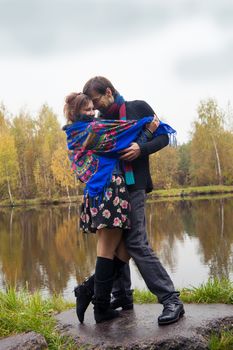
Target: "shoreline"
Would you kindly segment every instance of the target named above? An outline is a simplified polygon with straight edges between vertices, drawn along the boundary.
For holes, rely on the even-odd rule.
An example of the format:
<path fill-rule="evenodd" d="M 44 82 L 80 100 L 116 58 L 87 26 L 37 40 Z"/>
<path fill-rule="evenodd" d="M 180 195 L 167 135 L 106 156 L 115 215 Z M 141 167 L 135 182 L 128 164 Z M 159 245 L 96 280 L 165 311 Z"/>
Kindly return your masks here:
<path fill-rule="evenodd" d="M 233 186 L 217 185 L 213 185 L 211 186 L 203 186 L 180 188 L 175 188 L 159 190 L 154 190 L 147 194 L 147 200 L 151 201 L 159 199 L 165 199 L 163 200 L 172 199 L 180 200 L 185 199 L 193 199 L 198 197 L 220 195 L 233 195 Z M 23 199 L 15 199 L 13 204 L 8 200 L 0 201 L 0 207 L 20 207 L 52 205 L 68 204 L 81 203 L 82 199 L 82 195 L 78 195 L 80 196 L 62 197 L 58 198 L 56 197 L 49 199 L 45 198 Z"/>

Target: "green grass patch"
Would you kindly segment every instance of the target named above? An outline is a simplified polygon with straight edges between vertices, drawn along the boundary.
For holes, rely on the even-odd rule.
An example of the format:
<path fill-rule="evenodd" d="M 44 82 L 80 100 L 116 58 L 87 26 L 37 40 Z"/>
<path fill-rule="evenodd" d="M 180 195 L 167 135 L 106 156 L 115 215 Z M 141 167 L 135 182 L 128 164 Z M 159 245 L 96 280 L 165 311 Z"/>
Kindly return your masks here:
<path fill-rule="evenodd" d="M 71 196 L 69 201 L 68 197 L 58 197 L 48 198 L 44 198 L 24 199 L 26 200 L 20 199 L 14 199 L 14 203 L 12 204 L 8 199 L 4 200 L 1 200 L 0 205 L 0 207 L 8 207 L 27 206 L 47 205 L 56 205 L 66 203 L 76 203 L 81 201 L 82 200 L 82 196 Z"/>
<path fill-rule="evenodd" d="M 150 201 L 159 198 L 180 197 L 178 198 L 189 197 L 193 197 L 211 195 L 211 196 L 219 194 L 228 194 L 233 193 L 233 186 L 217 185 L 212 185 L 210 186 L 185 187 L 178 188 L 164 189 L 152 191 L 152 192 L 148 194 L 148 201 Z M 25 199 L 27 200 L 19 199 L 14 199 L 14 205 L 10 203 L 9 199 L 5 199 L 0 201 L 0 206 L 25 206 L 46 205 L 56 205 L 64 203 L 69 203 L 70 201 L 73 203 L 82 201 L 82 195 L 77 196 L 71 196 L 70 200 L 66 197 L 55 197 L 48 199 L 47 197 L 43 198 Z"/>
<path fill-rule="evenodd" d="M 208 346 L 209 348 L 209 350 L 228 350 L 233 349 L 233 332 L 232 330 L 230 331 L 222 331 L 219 335 L 215 334 L 211 335 Z"/>
<path fill-rule="evenodd" d="M 195 187 L 179 188 L 175 188 L 164 190 L 156 190 L 151 192 L 148 196 L 149 198 L 152 197 L 154 198 L 159 197 L 180 197 L 189 196 L 206 195 L 224 193 L 233 193 L 233 186 L 227 186 L 221 185 L 223 186 L 217 185 L 213 185 L 211 186 L 203 186 Z"/>
<path fill-rule="evenodd" d="M 211 279 L 197 287 L 185 288 L 181 290 L 181 298 L 184 302 L 189 303 L 216 303 L 233 304 L 233 283 L 229 280 L 224 278 L 222 279 L 215 278 Z"/>
<path fill-rule="evenodd" d="M 155 303 L 158 302 L 157 297 L 149 291 L 145 290 L 140 290 L 136 288 L 135 288 L 133 293 L 133 297 L 134 303 L 141 304 Z"/>
<path fill-rule="evenodd" d="M 197 287 L 186 288 L 180 289 L 180 296 L 181 300 L 185 303 L 216 303 L 233 304 L 233 282 L 227 279 L 223 278 L 224 279 L 213 278 L 204 283 Z M 134 302 L 139 304 L 146 303 L 153 303 L 157 302 L 157 298 L 149 291 L 145 290 L 141 290 L 135 289 L 134 292 Z"/>
<path fill-rule="evenodd" d="M 58 312 L 65 310 L 73 306 L 70 302 L 66 302 L 61 296 L 54 296 L 45 299 L 37 292 L 30 294 L 27 289 L 18 292 L 13 288 L 8 288 L 6 292 L 0 292 L 0 337 L 5 337 L 13 334 L 30 331 L 34 331 L 43 335 L 48 343 L 49 349 L 55 350 L 60 349 L 70 350 L 74 349 L 74 342 L 67 337 L 61 336 L 56 329 L 56 321 L 53 315 Z"/>

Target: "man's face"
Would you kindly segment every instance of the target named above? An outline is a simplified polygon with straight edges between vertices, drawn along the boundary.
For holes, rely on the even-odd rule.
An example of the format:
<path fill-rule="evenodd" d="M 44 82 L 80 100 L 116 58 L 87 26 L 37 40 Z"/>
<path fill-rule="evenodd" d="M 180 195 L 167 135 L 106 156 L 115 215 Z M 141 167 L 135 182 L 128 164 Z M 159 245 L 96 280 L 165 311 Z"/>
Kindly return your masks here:
<path fill-rule="evenodd" d="M 110 89 L 108 88 L 107 87 L 105 94 L 101 94 L 95 91 L 92 91 L 91 95 L 90 93 L 90 98 L 91 98 L 95 109 L 99 110 L 101 112 L 105 112 L 114 102 L 114 98 Z"/>

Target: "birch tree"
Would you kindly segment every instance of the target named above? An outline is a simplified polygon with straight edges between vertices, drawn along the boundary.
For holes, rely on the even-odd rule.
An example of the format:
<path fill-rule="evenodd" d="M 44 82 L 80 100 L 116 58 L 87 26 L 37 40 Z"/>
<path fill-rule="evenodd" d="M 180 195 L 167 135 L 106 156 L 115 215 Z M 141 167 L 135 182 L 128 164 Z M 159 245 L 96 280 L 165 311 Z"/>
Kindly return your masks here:
<path fill-rule="evenodd" d="M 19 182 L 20 194 L 19 192 L 21 198 L 30 198 L 36 195 L 36 187 L 33 174 L 35 164 L 36 156 L 37 156 L 36 151 L 34 138 L 35 136 L 35 122 L 29 114 L 23 111 L 13 119 L 12 125 L 11 129 L 14 136 L 19 166 Z"/>
<path fill-rule="evenodd" d="M 13 188 L 15 188 L 17 179 L 18 169 L 17 155 L 15 146 L 14 137 L 12 136 L 7 128 L 1 128 L 0 133 L 0 185 L 6 186 L 8 194 L 11 204 L 14 204 L 13 195 Z"/>
<path fill-rule="evenodd" d="M 219 108 L 216 101 L 213 99 L 209 99 L 205 101 L 201 101 L 198 107 L 198 118 L 194 125 L 193 137 L 191 147 L 191 171 L 192 177 L 197 183 L 202 185 L 214 183 L 221 185 L 223 183 L 222 164 L 222 160 L 220 156 L 220 147 L 221 139 L 224 134 L 223 122 L 224 116 L 223 112 Z"/>
<path fill-rule="evenodd" d="M 70 162 L 68 158 L 67 151 L 64 147 L 60 147 L 53 153 L 51 168 L 55 179 L 59 184 L 60 186 L 66 189 L 67 196 L 70 202 L 70 193 L 69 189 L 71 188 L 75 188 L 75 185 L 74 174 L 71 168 Z"/>
<path fill-rule="evenodd" d="M 52 162 L 53 153 L 63 144 L 65 148 L 65 136 L 60 127 L 57 117 L 53 112 L 47 105 L 43 105 L 39 113 L 38 117 L 36 121 L 36 135 L 35 140 L 37 148 L 37 167 L 35 174 L 39 180 L 41 186 L 40 191 L 41 189 L 42 194 L 50 197 L 55 191 L 55 183 L 53 174 L 51 166 Z"/>

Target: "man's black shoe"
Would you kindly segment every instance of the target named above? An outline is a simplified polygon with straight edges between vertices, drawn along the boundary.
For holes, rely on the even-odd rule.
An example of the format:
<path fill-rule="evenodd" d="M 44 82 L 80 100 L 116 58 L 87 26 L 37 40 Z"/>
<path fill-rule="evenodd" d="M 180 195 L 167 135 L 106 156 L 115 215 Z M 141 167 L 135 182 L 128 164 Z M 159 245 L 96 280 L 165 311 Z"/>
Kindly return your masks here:
<path fill-rule="evenodd" d="M 178 321 L 184 314 L 185 313 L 184 308 L 182 303 L 168 303 L 164 305 L 164 308 L 162 314 L 158 317 L 158 321 L 159 325 L 166 325 L 171 324 Z"/>
<path fill-rule="evenodd" d="M 130 290 L 122 292 L 122 291 L 112 293 L 112 297 L 110 305 L 111 309 L 117 309 L 121 307 L 124 310 L 128 310 L 133 309 L 133 290 Z"/>

